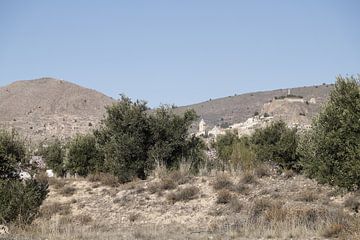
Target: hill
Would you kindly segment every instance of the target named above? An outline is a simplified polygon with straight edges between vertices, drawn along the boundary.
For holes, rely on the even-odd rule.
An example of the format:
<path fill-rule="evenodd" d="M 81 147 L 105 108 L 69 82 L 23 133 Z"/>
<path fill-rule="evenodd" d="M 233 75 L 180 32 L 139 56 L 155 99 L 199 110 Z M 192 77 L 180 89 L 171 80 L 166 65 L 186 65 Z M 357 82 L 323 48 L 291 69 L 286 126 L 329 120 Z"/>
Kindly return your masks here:
<path fill-rule="evenodd" d="M 26 81 L 18 81 L 4 87 L 0 87 L 0 126 L 7 128 L 14 128 L 27 137 L 33 140 L 43 140 L 55 137 L 66 138 L 70 137 L 75 134 L 85 132 L 89 129 L 97 125 L 102 118 L 105 112 L 105 106 L 113 103 L 115 100 L 105 95 L 94 90 L 88 89 L 66 81 L 49 78 L 43 78 L 39 79 Z"/>
<path fill-rule="evenodd" d="M 281 89 L 268 91 L 249 93 L 210 100 L 200 103 L 176 108 L 176 113 L 181 113 L 188 109 L 194 109 L 200 117 L 204 119 L 209 126 L 233 124 L 246 121 L 248 118 L 253 117 L 256 112 L 260 113 L 264 113 L 267 111 L 275 116 L 282 116 L 285 121 L 298 122 L 308 124 L 313 117 L 319 112 L 321 106 L 326 100 L 333 85 L 325 84 L 319 86 L 301 87 L 289 89 Z M 281 97 L 286 96 L 289 92 L 290 89 L 290 95 L 297 96 L 304 101 L 299 102 L 282 101 Z M 279 101 L 273 101 L 275 97 L 280 98 Z M 299 115 L 299 119 L 293 117 Z"/>
<path fill-rule="evenodd" d="M 42 78 L 37 80 L 19 81 L 0 88 L 0 127 L 8 129 L 13 128 L 33 142 L 37 142 L 56 138 L 67 139 L 78 133 L 85 133 L 97 126 L 105 113 L 105 106 L 112 104 L 115 100 L 94 90 L 88 89 L 66 81 L 49 78 Z M 175 108 L 175 113 L 181 114 L 187 109 L 194 109 L 200 117 L 204 119 L 208 126 L 225 126 L 246 121 L 256 113 L 263 114 L 267 113 L 276 118 L 281 118 L 287 122 L 305 125 L 309 124 L 311 119 L 319 112 L 320 107 L 326 100 L 329 93 L 333 86 L 324 84 L 320 86 L 304 87 L 249 93 L 221 98 L 186 106 Z M 296 97 L 292 100 L 282 98 L 290 94 Z"/>

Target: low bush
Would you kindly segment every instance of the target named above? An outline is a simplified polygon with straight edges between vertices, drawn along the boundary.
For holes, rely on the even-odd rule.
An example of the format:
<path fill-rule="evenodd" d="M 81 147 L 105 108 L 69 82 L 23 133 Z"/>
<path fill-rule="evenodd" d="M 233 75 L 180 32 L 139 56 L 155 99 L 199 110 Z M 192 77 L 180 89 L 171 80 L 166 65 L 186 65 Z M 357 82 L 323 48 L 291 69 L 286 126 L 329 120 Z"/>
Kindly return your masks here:
<path fill-rule="evenodd" d="M 100 155 L 99 151 L 96 145 L 96 140 L 93 134 L 88 134 L 86 135 L 78 135 L 73 139 L 69 142 L 67 147 L 68 149 L 66 169 L 73 175 L 77 174 L 84 177 L 91 173 L 98 172 L 100 171 L 103 165 L 102 159 Z"/>
<path fill-rule="evenodd" d="M 297 130 L 288 128 L 284 121 L 278 121 L 273 123 L 266 127 L 261 129 L 256 129 L 255 132 L 251 138 L 251 143 L 253 144 L 256 156 L 256 159 L 262 162 L 266 162 L 271 161 L 277 163 L 281 167 L 285 169 L 293 169 L 299 171 L 300 169 L 299 161 L 299 157 L 297 153 L 297 147 L 298 141 Z"/>
<path fill-rule="evenodd" d="M 169 193 L 167 196 L 167 200 L 168 200 L 173 203 L 177 202 L 178 201 L 188 201 L 194 199 L 198 194 L 200 190 L 197 187 L 193 186 L 189 186 L 191 187 L 186 187 L 178 190 L 175 192 Z"/>
<path fill-rule="evenodd" d="M 222 190 L 218 192 L 216 202 L 218 204 L 226 204 L 230 202 L 232 200 L 233 196 L 231 192 L 227 190 Z"/>
<path fill-rule="evenodd" d="M 119 186 L 120 182 L 118 178 L 115 176 L 111 174 L 107 173 L 93 173 L 95 174 L 90 174 L 87 178 L 89 181 L 94 182 L 99 182 L 104 185 L 107 186 L 111 187 L 115 187 Z"/>
<path fill-rule="evenodd" d="M 38 214 L 40 206 L 45 199 L 48 193 L 48 184 L 45 182 L 40 182 L 36 180 L 29 180 L 25 182 L 22 182 L 18 180 L 0 180 L 0 222 L 3 224 L 7 224 L 13 222 L 20 225 L 25 224 L 31 223 Z"/>
<path fill-rule="evenodd" d="M 46 219 L 51 219 L 52 216 L 57 214 L 62 215 L 69 215 L 71 211 L 70 206 L 69 204 L 64 204 L 56 202 L 54 203 L 48 204 L 41 207 L 40 212 L 40 216 Z"/>
<path fill-rule="evenodd" d="M 59 177 L 63 177 L 66 175 L 65 160 L 65 147 L 59 139 L 57 139 L 47 145 L 48 146 L 41 145 L 39 150 L 39 154 L 43 156 L 45 160 L 46 164 L 48 168 L 53 170 L 55 174 Z"/>
<path fill-rule="evenodd" d="M 230 178 L 225 174 L 218 174 L 215 179 L 213 183 L 213 188 L 216 190 L 228 189 L 229 190 L 233 189 L 234 185 Z"/>
<path fill-rule="evenodd" d="M 76 188 L 75 188 L 71 186 L 68 186 L 64 187 L 62 190 L 61 188 L 60 194 L 62 194 L 62 195 L 67 197 L 71 196 L 76 192 Z"/>

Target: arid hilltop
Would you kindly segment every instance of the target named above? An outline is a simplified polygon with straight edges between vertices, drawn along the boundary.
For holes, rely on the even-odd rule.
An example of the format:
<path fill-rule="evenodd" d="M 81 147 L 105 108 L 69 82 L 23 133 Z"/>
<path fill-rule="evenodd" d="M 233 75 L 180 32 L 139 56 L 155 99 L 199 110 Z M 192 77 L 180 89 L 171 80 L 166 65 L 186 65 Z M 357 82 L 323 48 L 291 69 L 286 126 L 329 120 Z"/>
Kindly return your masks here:
<path fill-rule="evenodd" d="M 43 78 L 29 81 L 17 81 L 7 86 L 0 88 L 0 128 L 14 129 L 33 142 L 37 142 L 54 138 L 67 139 L 78 133 L 84 133 L 96 127 L 105 114 L 105 106 L 112 104 L 115 100 L 94 90 L 88 89 L 66 81 L 49 78 Z M 192 105 L 176 108 L 175 113 L 181 113 L 190 108 L 194 109 L 200 117 L 204 119 L 209 126 L 226 125 L 243 122 L 257 113 L 262 114 L 267 113 L 277 118 L 281 118 L 289 122 L 297 122 L 301 124 L 309 124 L 310 120 L 317 114 L 321 106 L 326 100 L 329 93 L 333 86 L 324 84 L 319 86 L 294 88 L 244 94 L 215 99 Z M 273 99 L 289 95 L 301 97 L 298 102 L 285 101 Z"/>
<path fill-rule="evenodd" d="M 322 104 L 326 101 L 330 91 L 334 86 L 331 84 L 324 84 L 317 86 L 301 87 L 289 89 L 281 89 L 270 91 L 257 92 L 231 96 L 217 99 L 211 99 L 205 102 L 195 104 L 187 106 L 180 107 L 175 110 L 179 113 L 183 112 L 187 109 L 194 109 L 200 117 L 204 119 L 209 126 L 234 124 L 246 121 L 248 118 L 253 117 L 256 112 L 260 114 L 265 112 L 276 117 L 282 116 L 283 120 L 290 122 L 294 121 L 308 124 L 311 120 L 319 111 Z M 300 102 L 280 101 L 273 101 L 274 99 L 283 97 L 290 94 L 295 97 L 299 97 L 304 101 Z"/>
<path fill-rule="evenodd" d="M 49 139 L 54 137 L 65 138 L 71 137 L 73 134 L 85 132 L 97 125 L 102 118 L 105 112 L 105 106 L 114 103 L 113 99 L 94 90 L 84 88 L 72 83 L 51 78 L 42 78 L 40 79 L 25 81 L 18 81 L 4 87 L 0 87 L 0 126 L 8 129 L 15 128 L 18 132 L 32 140 L 36 141 Z"/>

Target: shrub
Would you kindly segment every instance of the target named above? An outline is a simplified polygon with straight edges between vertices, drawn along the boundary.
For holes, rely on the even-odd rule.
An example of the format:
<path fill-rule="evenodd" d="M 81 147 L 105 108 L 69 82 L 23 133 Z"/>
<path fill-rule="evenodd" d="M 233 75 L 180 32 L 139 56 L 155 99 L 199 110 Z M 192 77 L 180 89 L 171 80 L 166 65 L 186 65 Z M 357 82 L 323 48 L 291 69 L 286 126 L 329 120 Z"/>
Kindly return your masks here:
<path fill-rule="evenodd" d="M 40 216 L 46 219 L 51 219 L 52 216 L 57 214 L 62 215 L 66 215 L 70 214 L 70 205 L 68 204 L 64 204 L 56 202 L 54 203 L 48 204 L 41 207 L 40 212 Z"/>
<path fill-rule="evenodd" d="M 94 136 L 90 134 L 85 135 L 77 135 L 68 145 L 68 162 L 65 168 L 70 171 L 71 174 L 77 174 L 80 176 L 87 176 L 88 174 L 100 171 L 103 164 L 99 155 L 100 155 L 98 149 L 96 145 L 96 140 Z"/>
<path fill-rule="evenodd" d="M 234 185 L 230 178 L 227 175 L 223 174 L 218 174 L 215 179 L 213 183 L 213 188 L 216 190 L 221 190 L 226 189 L 230 190 L 233 189 Z"/>
<path fill-rule="evenodd" d="M 217 195 L 216 203 L 219 204 L 226 204 L 230 202 L 233 197 L 233 195 L 227 190 L 221 190 Z"/>
<path fill-rule="evenodd" d="M 197 196 L 199 192 L 199 188 L 198 188 L 194 186 L 189 186 L 191 187 L 186 187 L 182 189 L 180 189 L 176 192 L 169 193 L 167 196 L 167 199 L 173 203 L 177 202 L 178 201 L 188 201 L 193 199 Z"/>
<path fill-rule="evenodd" d="M 345 207 L 350 209 L 357 213 L 359 212 L 360 206 L 360 196 L 353 196 L 349 197 L 345 200 L 344 205 Z"/>
<path fill-rule="evenodd" d="M 251 145 L 250 144 L 250 138 L 248 137 L 243 137 L 233 142 L 232 146 L 232 150 L 230 162 L 234 168 L 236 168 L 240 167 L 242 170 L 247 171 L 254 169 L 258 164 L 257 160 L 256 162 L 256 157 Z"/>
<path fill-rule="evenodd" d="M 254 175 L 250 173 L 246 172 L 248 173 L 244 173 L 244 174 L 241 178 L 239 183 L 242 184 L 256 184 L 258 183 Z"/>
<path fill-rule="evenodd" d="M 178 168 L 181 159 L 190 159 L 194 169 L 198 168 L 202 157 L 202 150 L 205 146 L 200 139 L 195 137 L 188 138 L 188 129 L 193 121 L 197 118 L 194 111 L 186 111 L 183 116 L 175 115 L 170 107 L 163 107 L 159 109 L 151 115 L 146 112 L 148 109 L 145 101 L 140 101 L 132 102 L 129 98 L 122 96 L 120 101 L 113 105 L 107 108 L 107 117 L 103 120 L 101 128 L 94 132 L 101 154 L 104 158 L 104 170 L 116 176 L 123 182 L 131 181 L 135 177 L 145 179 L 154 167 L 156 162 L 164 165 L 169 169 Z"/>
<path fill-rule="evenodd" d="M 40 206 L 47 195 L 48 191 L 48 185 L 45 178 L 33 179 L 23 182 L 18 179 L 19 178 L 18 173 L 21 167 L 28 167 L 26 156 L 26 150 L 24 142 L 21 140 L 15 132 L 10 133 L 0 130 L 0 224 L 6 224 L 14 222 L 18 224 L 26 224 L 31 223 L 33 219 L 37 216 Z"/>
<path fill-rule="evenodd" d="M 65 160 L 65 149 L 64 145 L 59 141 L 61 140 L 56 139 L 47 146 L 45 147 L 41 146 L 39 152 L 40 150 L 40 156 L 41 154 L 44 158 L 46 162 L 48 168 L 52 169 L 56 175 L 61 177 L 65 176 L 66 172 L 64 158 Z"/>
<path fill-rule="evenodd" d="M 7 179 L 11 178 L 13 179 L 18 178 L 18 168 L 19 164 L 24 163 L 26 154 L 26 150 L 24 144 L 18 137 L 16 132 L 9 133 L 3 130 L 0 130 L 0 179 Z"/>
<path fill-rule="evenodd" d="M 318 195 L 313 191 L 307 190 L 300 192 L 298 197 L 297 198 L 298 201 L 308 202 L 312 202 L 317 200 L 318 199 Z"/>
<path fill-rule="evenodd" d="M 60 191 L 60 195 L 61 194 L 64 196 L 69 197 L 67 196 L 71 196 L 76 192 L 76 188 L 69 186 L 65 187 Z"/>
<path fill-rule="evenodd" d="M 152 145 L 149 150 L 148 154 L 151 162 L 157 162 L 158 164 L 162 164 L 168 169 L 178 169 L 179 166 L 182 159 L 188 160 L 191 166 L 191 170 L 197 172 L 204 158 L 203 153 L 205 146 L 201 139 L 194 136 L 188 138 L 188 130 L 191 125 L 197 118 L 195 111 L 191 110 L 185 112 L 183 116 L 176 115 L 169 107 L 163 106 L 154 113 L 156 114 L 149 116 L 150 126 L 150 130 L 152 137 Z"/>
<path fill-rule="evenodd" d="M 334 88 L 330 94 L 330 99 L 313 123 L 312 128 L 302 139 L 298 149 L 301 156 L 301 161 L 306 174 L 314 178 L 323 183 L 327 183 L 353 190 L 360 187 L 360 120 L 360 79 L 353 77 L 344 77 L 338 77 Z"/>
<path fill-rule="evenodd" d="M 12 222 L 19 224 L 26 224 L 31 223 L 38 214 L 40 206 L 45 199 L 47 195 L 48 191 L 48 186 L 46 182 L 40 182 L 36 180 L 31 180 L 24 182 L 17 180 L 0 180 L 0 222 L 6 224 Z"/>
<path fill-rule="evenodd" d="M 228 164 L 230 160 L 233 153 L 234 145 L 238 140 L 237 136 L 233 133 L 229 131 L 227 131 L 225 135 L 220 135 L 216 138 L 216 142 L 214 143 L 217 154 L 219 158 L 222 162 L 222 170 L 224 170 L 226 165 Z"/>
<path fill-rule="evenodd" d="M 107 173 L 97 173 L 93 174 L 90 174 L 87 178 L 88 180 L 92 182 L 96 182 L 96 181 L 100 182 L 104 185 L 112 187 L 117 187 L 119 184 L 119 179 L 115 176 L 111 174 Z"/>
<path fill-rule="evenodd" d="M 294 169 L 299 170 L 299 158 L 297 154 L 297 147 L 298 139 L 296 134 L 297 130 L 288 128 L 284 121 L 279 121 L 273 123 L 266 127 L 261 129 L 256 129 L 251 139 L 252 145 L 253 143 L 257 160 L 264 162 L 268 161 L 272 161 L 278 164 L 283 168 L 288 169 Z"/>

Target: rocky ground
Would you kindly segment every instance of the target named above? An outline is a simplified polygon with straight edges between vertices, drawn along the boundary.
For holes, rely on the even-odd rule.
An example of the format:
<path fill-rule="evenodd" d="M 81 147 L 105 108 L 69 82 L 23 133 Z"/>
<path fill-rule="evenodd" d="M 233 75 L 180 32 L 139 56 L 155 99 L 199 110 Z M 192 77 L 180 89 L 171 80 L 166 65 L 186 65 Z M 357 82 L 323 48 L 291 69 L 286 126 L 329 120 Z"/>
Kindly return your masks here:
<path fill-rule="evenodd" d="M 144 181 L 137 180 L 120 186 L 109 175 L 93 176 L 87 179 L 52 179 L 49 196 L 41 208 L 41 216 L 30 226 L 23 229 L 10 227 L 9 239 L 329 239 L 333 238 L 348 239 L 360 239 L 360 224 L 358 212 L 360 198 L 357 194 L 347 193 L 343 190 L 318 184 L 314 181 L 290 172 L 279 174 L 267 167 L 262 167 L 251 173 L 232 173 L 214 172 L 192 176 L 183 171 L 172 172 L 160 171 L 148 180 Z"/>

